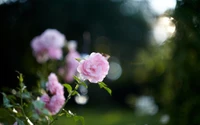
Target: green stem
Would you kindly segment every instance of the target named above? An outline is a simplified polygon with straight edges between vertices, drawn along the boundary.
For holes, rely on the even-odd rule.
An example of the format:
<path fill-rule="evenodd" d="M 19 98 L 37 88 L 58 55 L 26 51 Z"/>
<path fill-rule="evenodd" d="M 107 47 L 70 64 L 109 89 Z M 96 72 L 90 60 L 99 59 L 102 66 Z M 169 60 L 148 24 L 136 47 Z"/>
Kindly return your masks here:
<path fill-rule="evenodd" d="M 22 111 L 23 117 L 28 121 L 29 120 L 31 122 L 29 118 L 27 116 L 24 110 L 23 101 L 23 100 L 22 96 L 24 87 L 25 87 L 21 81 L 20 85 L 21 83 L 20 87 L 21 85 L 20 96 L 20 103 L 21 103 L 20 107 Z M 30 124 L 29 121 L 28 123 Z"/>
<path fill-rule="evenodd" d="M 79 86 L 79 84 L 76 84 L 75 89 L 70 93 L 69 94 L 64 104 L 60 110 L 56 115 L 54 119 L 49 125 L 52 125 L 58 118 L 59 113 L 60 114 L 67 103 L 71 98 L 73 92 L 78 90 Z"/>
<path fill-rule="evenodd" d="M 21 86 L 20 101 L 21 105 L 20 107 L 22 111 L 22 113 L 24 118 L 27 119 L 27 117 L 24 110 L 23 105 L 23 100 L 22 96 L 23 90 L 23 86 Z M 21 84 L 22 84 L 22 83 L 21 82 Z"/>

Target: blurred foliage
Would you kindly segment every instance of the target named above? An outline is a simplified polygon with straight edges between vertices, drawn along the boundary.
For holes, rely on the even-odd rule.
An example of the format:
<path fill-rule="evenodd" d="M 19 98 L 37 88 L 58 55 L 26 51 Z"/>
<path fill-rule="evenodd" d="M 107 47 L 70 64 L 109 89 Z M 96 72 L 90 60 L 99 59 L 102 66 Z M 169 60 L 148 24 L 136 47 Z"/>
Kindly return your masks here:
<path fill-rule="evenodd" d="M 191 1 L 187 0 L 183 0 L 181 1 L 177 1 L 177 6 L 173 14 L 167 16 L 171 16 L 175 19 L 176 31 L 175 36 L 168 40 L 162 45 L 150 45 L 144 49 L 143 49 L 138 52 L 138 56 L 136 60 L 141 65 L 134 65 L 133 75 L 137 83 L 141 83 L 146 84 L 147 88 L 144 93 L 153 94 L 161 108 L 163 110 L 169 113 L 171 118 L 169 125 L 200 125 L 200 112 L 199 108 L 200 104 L 200 94 L 199 90 L 200 86 L 200 81 L 199 77 L 200 71 L 200 7 L 199 9 L 200 2 L 196 0 Z"/>
<path fill-rule="evenodd" d="M 144 124 L 153 125 L 162 125 L 160 122 L 161 113 L 153 116 L 146 115 L 144 116 L 138 116 L 134 114 L 132 110 L 125 110 L 120 108 L 114 109 L 116 108 L 112 108 L 108 110 L 103 109 L 96 107 L 92 107 L 94 108 L 82 108 L 81 110 L 77 110 L 76 112 L 80 111 L 79 112 L 79 114 L 84 114 L 85 122 L 86 125 L 124 125 L 146 125 Z M 63 117 L 64 118 L 60 118 L 56 123 L 56 125 L 60 125 L 63 123 L 69 124 L 72 125 L 82 125 L 80 124 L 76 124 L 71 118 L 67 118 Z M 92 110 L 95 108 L 97 110 Z"/>

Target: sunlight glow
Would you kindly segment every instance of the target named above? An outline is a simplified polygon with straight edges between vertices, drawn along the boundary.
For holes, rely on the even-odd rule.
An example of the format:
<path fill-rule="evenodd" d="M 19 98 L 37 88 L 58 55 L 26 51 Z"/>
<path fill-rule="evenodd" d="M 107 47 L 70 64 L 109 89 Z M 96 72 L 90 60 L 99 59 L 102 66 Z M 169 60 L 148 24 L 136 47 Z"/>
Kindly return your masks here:
<path fill-rule="evenodd" d="M 173 18 L 165 17 L 160 17 L 155 25 L 153 29 L 153 35 L 157 43 L 161 44 L 167 39 L 173 35 L 175 31 L 175 24 L 172 22 Z"/>
<path fill-rule="evenodd" d="M 175 9 L 176 4 L 176 0 L 148 0 L 150 8 L 157 14 L 159 15 L 164 13 L 166 10 L 171 9 Z"/>

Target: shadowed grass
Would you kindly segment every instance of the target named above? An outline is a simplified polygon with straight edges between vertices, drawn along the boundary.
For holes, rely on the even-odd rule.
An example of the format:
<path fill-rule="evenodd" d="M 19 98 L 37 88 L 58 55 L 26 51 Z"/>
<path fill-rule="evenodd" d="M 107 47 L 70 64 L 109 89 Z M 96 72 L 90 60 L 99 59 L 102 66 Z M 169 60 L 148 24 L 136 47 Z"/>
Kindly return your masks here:
<path fill-rule="evenodd" d="M 161 125 L 160 120 L 160 114 L 157 114 L 153 116 L 139 116 L 134 114 L 133 110 L 128 110 L 118 109 L 112 110 L 114 109 L 105 110 L 107 109 L 96 109 L 90 108 L 92 109 L 82 109 L 77 112 L 76 111 L 74 112 L 78 114 L 76 115 L 82 115 L 85 119 L 85 125 Z M 81 125 L 81 123 L 77 122 L 77 123 L 72 119 L 74 118 L 67 118 L 64 116 L 62 117 L 58 119 L 60 120 L 56 121 L 56 125 Z"/>

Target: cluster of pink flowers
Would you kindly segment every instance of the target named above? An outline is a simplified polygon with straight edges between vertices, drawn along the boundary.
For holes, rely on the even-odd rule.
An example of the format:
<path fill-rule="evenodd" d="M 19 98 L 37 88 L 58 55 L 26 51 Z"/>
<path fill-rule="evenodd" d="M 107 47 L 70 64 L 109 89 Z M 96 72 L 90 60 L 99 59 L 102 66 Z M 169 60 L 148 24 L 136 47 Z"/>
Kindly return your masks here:
<path fill-rule="evenodd" d="M 64 46 L 65 42 L 65 36 L 58 31 L 59 30 L 53 29 L 47 29 L 39 36 L 34 37 L 32 41 L 31 42 L 31 46 L 33 50 L 33 53 L 36 58 L 37 62 L 42 63 L 43 63 L 50 59 L 57 60 L 61 59 L 62 57 L 62 47 Z"/>
<path fill-rule="evenodd" d="M 94 52 L 90 54 L 90 56 L 86 59 L 85 60 L 81 60 L 77 69 L 77 70 L 80 74 L 81 79 L 85 80 L 89 80 L 92 83 L 97 83 L 103 81 L 107 74 L 108 74 L 109 68 L 109 62 L 107 60 L 108 58 L 99 53 L 96 53 Z"/>
<path fill-rule="evenodd" d="M 45 104 L 45 106 L 51 113 L 53 115 L 57 114 L 64 104 L 65 102 L 64 92 L 64 88 L 58 81 L 58 80 L 57 76 L 53 73 L 51 73 L 48 78 L 48 82 L 46 83 L 46 87 L 47 91 L 49 91 L 52 96 L 51 97 L 47 94 L 42 95 L 42 97 L 40 98 Z"/>

